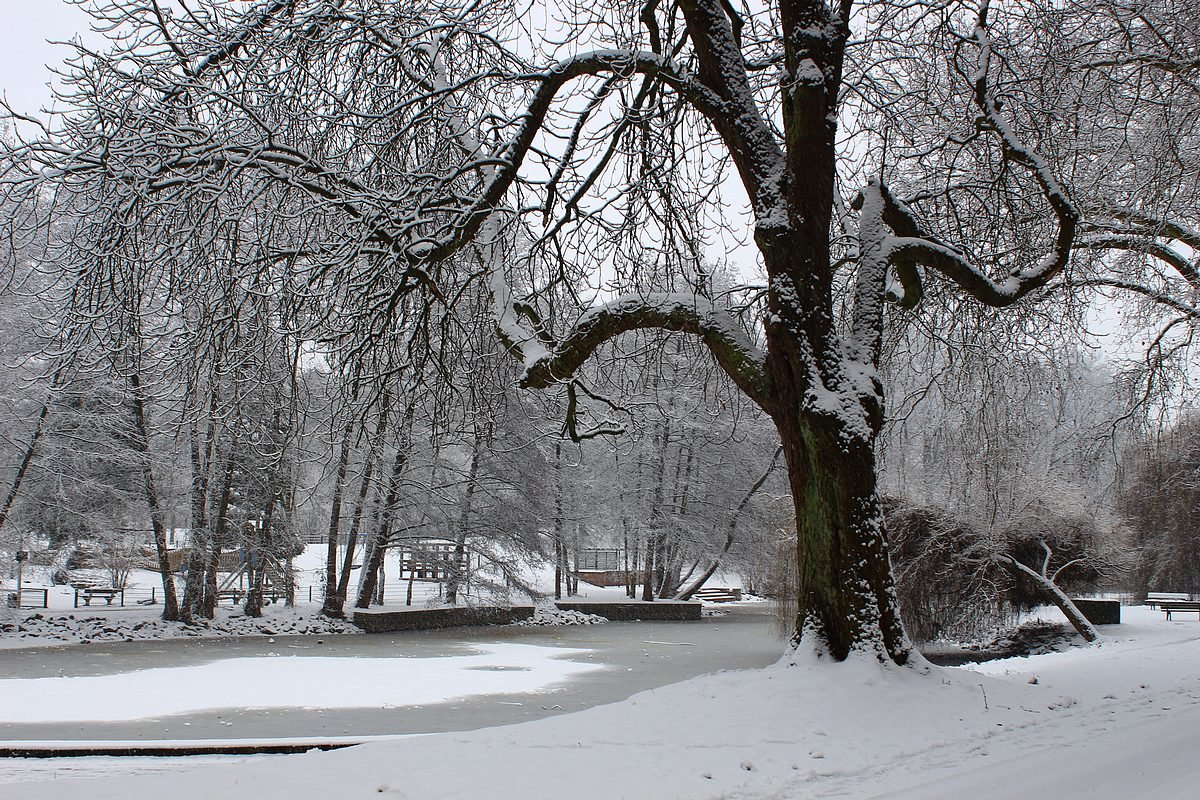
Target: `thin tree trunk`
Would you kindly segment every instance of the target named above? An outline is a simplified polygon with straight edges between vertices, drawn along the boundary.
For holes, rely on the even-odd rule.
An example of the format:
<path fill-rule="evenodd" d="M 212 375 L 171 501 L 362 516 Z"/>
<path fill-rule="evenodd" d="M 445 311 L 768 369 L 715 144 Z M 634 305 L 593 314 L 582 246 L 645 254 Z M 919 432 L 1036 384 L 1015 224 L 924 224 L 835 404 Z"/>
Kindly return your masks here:
<path fill-rule="evenodd" d="M 35 455 L 37 447 L 43 437 L 51 400 L 60 387 L 65 367 L 60 366 L 53 375 L 48 399 L 43 403 L 27 446 L 23 454 L 9 491 L 0 510 L 0 530 L 5 525 L 17 498 L 29 467 Z"/>
<path fill-rule="evenodd" d="M 180 619 L 179 602 L 169 561 L 166 530 L 151 462 L 148 416 L 139 374 L 135 368 L 129 376 L 144 487 L 153 533 L 157 560 L 163 591 L 163 620 L 173 621 Z M 4 522 L 0 516 L 0 526 Z"/>
<path fill-rule="evenodd" d="M 554 449 L 555 503 L 555 514 L 553 535 L 554 539 L 554 553 L 555 575 L 554 580 L 556 601 L 562 599 L 563 565 L 563 491 L 561 469 L 561 443 L 556 440 Z"/>
<path fill-rule="evenodd" d="M 783 449 L 781 445 L 775 451 L 767 468 L 743 496 L 726 526 L 724 543 L 719 554 L 697 578 L 682 588 L 674 597 L 678 600 L 690 600 L 696 591 L 703 587 L 717 570 L 725 557 L 736 542 L 735 532 L 741 515 L 754 496 L 766 482 L 774 469 Z"/>
<path fill-rule="evenodd" d="M 472 506 L 478 478 L 478 473 L 482 452 L 485 445 L 484 437 L 476 429 L 473 449 L 459 523 L 455 538 L 453 554 L 446 586 L 446 602 L 451 605 L 457 604 L 459 590 L 465 578 L 464 570 L 466 553 L 466 543 L 470 530 Z"/>
<path fill-rule="evenodd" d="M 681 576 L 684 546 L 683 530 L 678 523 L 675 527 L 675 535 L 664 543 L 665 554 L 662 580 L 660 584 L 658 596 L 662 598 L 670 597 L 678 588 L 682 581 Z M 687 443 L 687 455 L 681 470 L 677 468 L 674 495 L 676 502 L 676 520 L 683 521 L 687 512 L 690 481 L 694 465 L 695 453 L 694 447 Z"/>
<path fill-rule="evenodd" d="M 240 455 L 240 437 L 236 432 L 227 457 L 219 498 L 216 517 L 213 521 L 213 539 L 205 574 L 205 589 L 202 600 L 202 608 L 204 616 L 210 619 L 214 617 L 218 599 L 217 590 L 217 578 L 224 541 L 229 538 L 229 509 L 232 501 L 233 481 L 236 469 L 236 462 Z"/>
<path fill-rule="evenodd" d="M 338 465 L 331 505 L 327 544 L 324 599 L 321 614 L 333 618 L 343 618 L 345 597 L 338 592 L 339 582 L 337 558 L 342 500 L 348 469 L 354 425 L 352 419 L 346 423 L 341 442 Z M 352 553 L 348 553 L 347 560 L 352 559 Z"/>
<path fill-rule="evenodd" d="M 348 595 L 349 584 L 358 537 L 370 491 L 375 466 L 380 456 L 383 443 L 388 429 L 390 402 L 390 396 L 385 394 L 382 401 L 380 416 L 372 444 L 368 450 L 367 461 L 365 465 L 353 514 L 351 528 L 347 540 L 341 572 L 337 585 L 337 595 L 343 599 L 343 605 Z M 364 552 L 364 563 L 367 556 Z"/>
<path fill-rule="evenodd" d="M 202 444 L 199 423 L 192 422 L 189 439 L 189 455 L 192 475 L 190 489 L 191 511 L 190 550 L 188 562 L 188 572 L 180 613 L 185 622 L 191 623 L 198 616 L 203 616 L 206 572 L 209 548 L 214 545 L 214 538 L 209 528 L 208 510 L 210 473 L 217 435 L 217 411 L 219 404 L 221 374 L 219 364 L 214 373 L 214 383 L 210 396 L 208 414 Z"/>
<path fill-rule="evenodd" d="M 645 548 L 645 565 L 642 601 L 651 601 L 655 598 L 657 563 L 660 553 L 663 523 L 662 505 L 663 501 L 666 463 L 666 450 L 670 439 L 669 422 L 664 421 L 663 427 L 655 436 L 655 448 L 658 458 L 655 470 L 654 487 L 649 512 L 649 525 Z"/>
<path fill-rule="evenodd" d="M 368 608 L 375 595 L 390 535 L 391 520 L 398 500 L 401 481 L 408 460 L 410 445 L 408 438 L 408 428 L 411 423 L 415 405 L 410 404 L 406 412 L 405 420 L 401 429 L 402 435 L 397 447 L 385 502 L 378 519 L 378 523 L 375 530 L 368 540 L 362 570 L 362 577 L 356 602 L 356 608 Z"/>
<path fill-rule="evenodd" d="M 277 501 L 273 492 L 269 498 L 264 512 L 262 528 L 258 532 L 259 542 L 252 555 L 255 568 L 251 575 L 251 581 L 244 606 L 244 612 L 247 616 L 258 617 L 262 615 L 264 581 L 264 577 L 268 570 L 268 562 L 274 513 Z"/>

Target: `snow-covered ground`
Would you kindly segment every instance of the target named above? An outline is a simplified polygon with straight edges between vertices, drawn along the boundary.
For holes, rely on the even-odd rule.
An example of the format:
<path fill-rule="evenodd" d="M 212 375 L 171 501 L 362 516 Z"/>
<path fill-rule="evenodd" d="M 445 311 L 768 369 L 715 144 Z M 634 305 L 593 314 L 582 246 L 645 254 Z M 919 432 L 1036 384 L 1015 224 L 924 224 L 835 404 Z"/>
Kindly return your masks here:
<path fill-rule="evenodd" d="M 226 708 L 373 708 L 440 703 L 457 697 L 532 692 L 602 666 L 564 657 L 587 655 L 587 650 L 492 642 L 467 655 L 422 658 L 305 657 L 281 655 L 225 659 L 191 666 L 149 669 L 97 676 L 0 680 L 0 722 L 125 721 Z"/>
<path fill-rule="evenodd" d="M 59 780 L 22 784 L 19 795 L 29 799 L 85 796 L 97 800 L 159 795 L 183 798 L 250 795 L 262 800 L 327 796 L 417 798 L 806 798 L 810 797 L 985 798 L 1194 798 L 1200 795 L 1200 760 L 1195 754 L 1200 723 L 1200 620 L 1165 621 L 1159 611 L 1126 607 L 1124 625 L 1109 628 L 1101 645 L 963 669 L 887 667 L 868 660 L 834 665 L 805 656 L 762 670 L 719 673 L 633 696 L 629 700 L 570 715 L 506 727 L 376 742 L 340 751 L 273 758 L 161 775 L 113 776 L 86 782 Z"/>
<path fill-rule="evenodd" d="M 239 605 L 219 604 L 215 619 L 189 626 L 161 621 L 162 605 L 140 605 L 134 599 L 148 597 L 152 587 L 161 596 L 161 582 L 158 573 L 136 569 L 130 574 L 127 605 L 109 604 L 98 598 L 89 606 L 75 606 L 75 593 L 71 586 L 53 586 L 48 583 L 50 568 L 30 567 L 24 585 L 37 588 L 31 595 L 40 601 L 42 589 L 47 591 L 48 609 L 15 609 L 0 607 L 0 650 L 81 643 L 210 637 L 362 633 L 354 625 L 320 616 L 325 545 L 310 545 L 294 561 L 297 605 L 291 609 L 278 602 L 265 606 L 262 618 L 245 618 Z M 596 587 L 580 582 L 578 595 L 568 599 L 621 602 L 628 600 L 622 587 Z M 541 609 L 531 624 L 591 624 L 604 620 L 575 612 L 551 612 Z M 438 583 L 414 581 L 412 607 L 425 608 L 443 606 Z M 529 567 L 524 579 L 547 596 L 553 592 L 553 568 Z M 393 580 L 385 607 L 405 606 L 407 599 L 407 582 Z M 737 576 L 717 574 L 711 585 L 741 586 Z M 462 599 L 465 604 L 492 603 L 496 599 L 469 594 Z M 399 574 L 398 553 L 389 554 L 389 574 Z M 516 603 L 530 603 L 530 597 L 519 596 L 508 598 Z M 103 574 L 95 570 L 95 577 L 103 582 Z M 744 602 L 762 602 L 758 597 Z"/>

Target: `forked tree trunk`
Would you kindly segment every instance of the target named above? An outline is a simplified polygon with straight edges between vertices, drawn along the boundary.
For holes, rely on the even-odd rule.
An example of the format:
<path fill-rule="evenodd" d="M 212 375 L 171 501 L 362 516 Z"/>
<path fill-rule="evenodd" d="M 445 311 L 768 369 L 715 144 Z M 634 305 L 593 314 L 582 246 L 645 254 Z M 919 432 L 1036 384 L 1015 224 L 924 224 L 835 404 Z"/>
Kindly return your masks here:
<path fill-rule="evenodd" d="M 902 627 L 892 581 L 880 501 L 877 493 L 874 450 L 870 443 L 845 431 L 835 418 L 810 414 L 776 422 L 780 433 L 794 501 L 797 526 L 797 609 L 795 641 L 809 640 L 818 651 L 825 650 L 836 660 L 843 660 L 855 651 L 867 651 L 900 664 L 907 662 L 911 647 Z"/>
<path fill-rule="evenodd" d="M 349 585 L 358 538 L 371 489 L 374 469 L 378 460 L 381 456 L 380 452 L 387 430 L 390 405 L 390 397 L 385 393 L 378 423 L 367 456 L 349 531 L 336 593 L 342 599 L 343 607 L 348 595 Z M 364 553 L 364 563 L 368 554 Z"/>
<path fill-rule="evenodd" d="M 408 460 L 410 443 L 406 436 L 399 444 L 394 458 L 392 471 L 384 504 L 378 516 L 377 526 L 368 540 L 364 554 L 361 580 L 355 606 L 362 609 L 369 608 L 372 598 L 378 597 L 378 602 L 382 604 L 382 593 L 379 588 L 384 577 L 383 564 L 390 541 L 392 520 L 399 498 L 401 480 Z M 412 406 L 410 405 L 406 425 L 411 421 Z"/>
<path fill-rule="evenodd" d="M 1097 641 L 1100 637 L 1097 630 L 1062 589 L 1055 582 L 1054 578 L 1047 574 L 1049 552 L 1046 563 L 1040 573 L 1010 556 L 1001 556 L 999 562 L 1009 569 L 1019 580 L 1022 576 L 1035 585 L 1045 598 L 1057 606 L 1077 632 L 1089 643 Z"/>

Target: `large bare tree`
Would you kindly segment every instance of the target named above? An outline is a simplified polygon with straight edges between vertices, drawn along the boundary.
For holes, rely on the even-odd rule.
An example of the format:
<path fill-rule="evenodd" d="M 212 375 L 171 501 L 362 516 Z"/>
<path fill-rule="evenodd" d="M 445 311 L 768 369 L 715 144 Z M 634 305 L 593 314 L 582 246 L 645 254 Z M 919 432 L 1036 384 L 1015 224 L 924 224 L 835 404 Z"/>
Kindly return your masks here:
<path fill-rule="evenodd" d="M 602 345 L 638 329 L 659 328 L 698 337 L 735 384 L 771 417 L 779 434 L 792 492 L 798 536 L 796 641 L 840 661 L 856 651 L 904 664 L 912 651 L 896 609 L 876 482 L 875 443 L 883 420 L 884 390 L 877 371 L 887 302 L 916 306 L 926 276 L 936 276 L 987 306 L 1007 307 L 1056 278 L 1068 263 L 1079 215 L 1047 162 L 1022 138 L 1019 119 L 991 87 L 1003 63 L 996 53 L 989 5 L 795 0 L 736 5 L 724 0 L 604 0 L 592 6 L 375 0 L 201 0 L 172 15 L 164 3 L 142 0 L 101 5 L 94 11 L 115 33 L 111 52 L 80 54 L 61 102 L 65 112 L 41 134 L 16 147 L 3 185 L 29 211 L 12 226 L 18 233 L 65 207 L 85 219 L 67 255 L 82 273 L 104 260 L 98 231 L 133 230 L 180 265 L 204 255 L 200 243 L 239 213 L 227 198 L 242 196 L 247 213 L 275 207 L 279 220 L 237 263 L 250 268 L 286 261 L 307 278 L 311 335 L 359 352 L 381 339 L 401 336 L 414 352 L 435 343 L 457 304 L 472 291 L 491 293 L 496 328 L 519 364 L 525 387 L 568 386 L 573 411 L 597 399 L 575 377 Z M 991 182 L 962 190 L 998 226 L 1019 225 L 1024 248 L 1004 249 L 948 241 L 890 190 L 882 170 L 856 188 L 839 185 L 872 150 L 839 141 L 845 100 L 864 87 L 885 85 L 894 64 L 941 58 L 943 45 L 967 62 L 958 103 L 943 113 L 964 119 L 986 147 Z M 707 265 L 740 242 L 754 258 L 755 285 L 718 290 Z M 902 46 L 880 59 L 874 46 L 883 41 Z"/>

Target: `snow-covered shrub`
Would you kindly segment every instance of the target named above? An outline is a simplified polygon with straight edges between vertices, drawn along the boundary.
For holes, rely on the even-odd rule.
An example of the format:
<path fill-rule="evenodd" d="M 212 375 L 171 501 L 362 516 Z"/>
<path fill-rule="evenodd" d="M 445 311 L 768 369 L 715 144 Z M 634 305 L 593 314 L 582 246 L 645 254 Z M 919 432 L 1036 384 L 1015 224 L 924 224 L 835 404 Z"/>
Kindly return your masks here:
<path fill-rule="evenodd" d="M 885 499 L 885 515 L 902 616 L 909 634 L 918 642 L 940 639 L 966 640 L 980 637 L 1011 622 L 1015 613 L 1048 603 L 1047 598 L 1026 580 L 1018 580 L 999 560 L 1007 555 L 1039 571 L 1049 547 L 1048 576 L 1057 574 L 1056 583 L 1068 593 L 1084 593 L 1108 586 L 1125 573 L 1125 530 L 1111 514 L 1062 499 L 1053 505 L 1043 501 L 1031 503 L 1024 512 L 989 526 L 934 507 L 917 505 L 895 496 Z"/>

